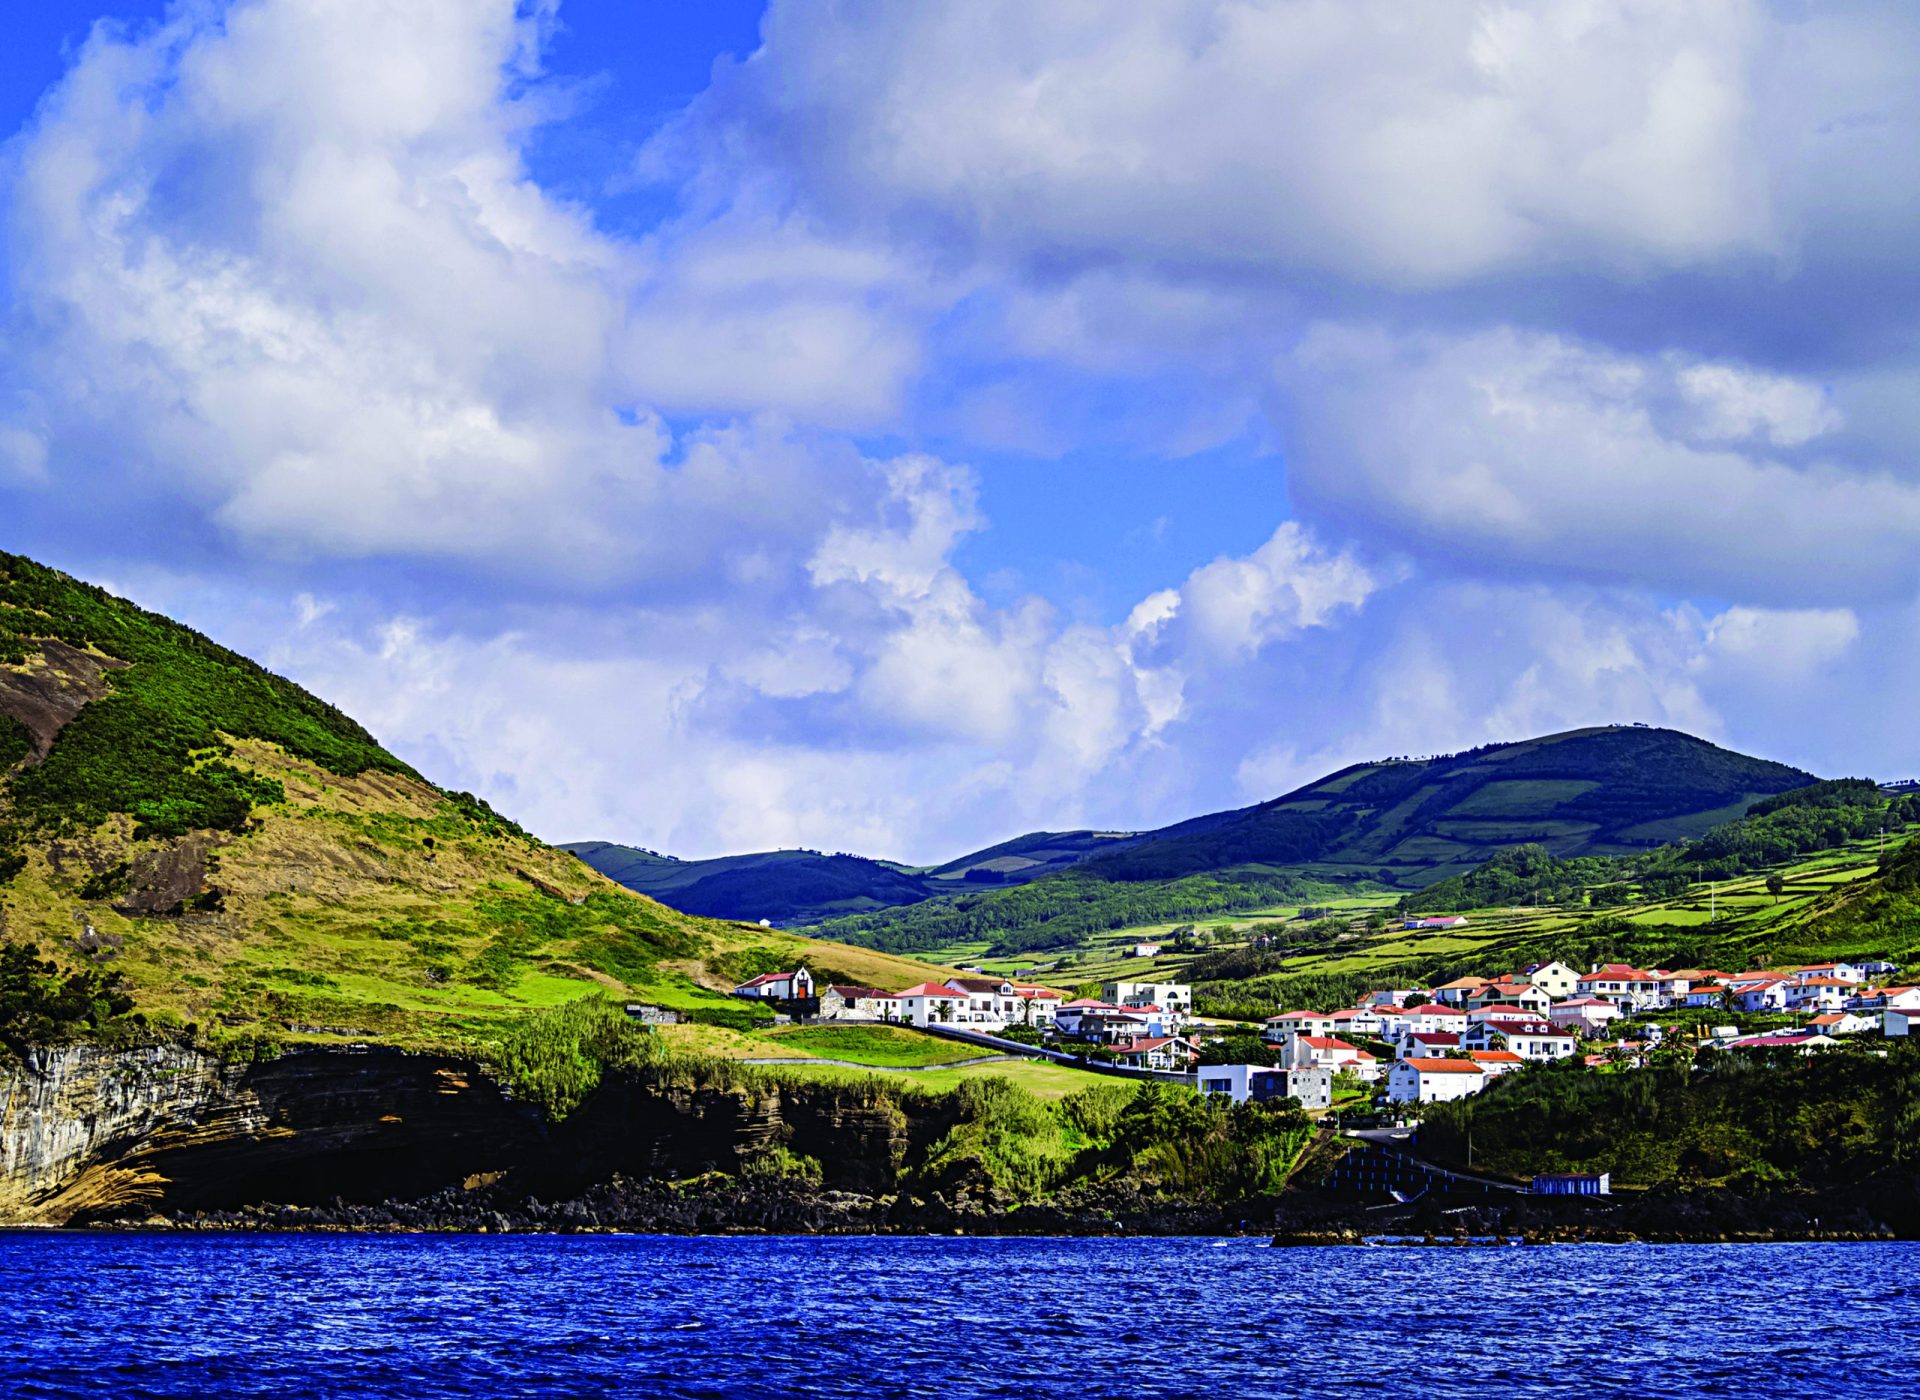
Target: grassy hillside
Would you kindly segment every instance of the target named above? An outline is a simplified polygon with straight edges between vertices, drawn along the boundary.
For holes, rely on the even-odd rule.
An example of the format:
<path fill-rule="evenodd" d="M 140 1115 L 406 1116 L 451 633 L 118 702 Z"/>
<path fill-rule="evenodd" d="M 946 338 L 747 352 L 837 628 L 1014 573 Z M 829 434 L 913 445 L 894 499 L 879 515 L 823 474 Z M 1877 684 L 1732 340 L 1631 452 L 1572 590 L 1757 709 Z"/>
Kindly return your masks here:
<path fill-rule="evenodd" d="M 0 945 L 36 948 L 55 970 L 42 974 L 19 952 L 19 1005 L 41 1025 L 60 1006 L 70 1025 L 100 1019 L 87 1008 L 115 983 L 151 1021 L 187 1025 L 207 1040 L 372 1039 L 408 1044 L 486 1044 L 519 1014 L 602 990 L 680 1007 L 721 1023 L 745 1024 L 754 1013 L 723 994 L 736 980 L 804 958 L 818 973 L 853 982 L 905 985 L 928 975 L 927 964 L 684 914 L 624 890 L 566 853 L 544 845 L 469 795 L 436 789 L 341 712 L 193 631 L 20 557 L 0 554 Z"/>
<path fill-rule="evenodd" d="M 941 952 L 962 945 L 983 945 L 990 957 L 1083 948 L 1110 930 L 1167 921 L 1201 920 L 1282 903 L 1325 903 L 1376 889 L 1416 890 L 1458 875 L 1517 845 L 1537 846 L 1555 859 L 1631 854 L 1704 833 L 1746 811 L 1750 804 L 1816 781 L 1800 770 L 1730 752 L 1676 731 L 1627 726 L 1580 730 L 1438 758 L 1357 765 L 1269 803 L 1235 812 L 1212 814 L 1159 831 L 1088 847 L 1078 862 L 1011 889 L 982 888 L 901 908 L 821 922 L 815 932 L 876 947 Z"/>

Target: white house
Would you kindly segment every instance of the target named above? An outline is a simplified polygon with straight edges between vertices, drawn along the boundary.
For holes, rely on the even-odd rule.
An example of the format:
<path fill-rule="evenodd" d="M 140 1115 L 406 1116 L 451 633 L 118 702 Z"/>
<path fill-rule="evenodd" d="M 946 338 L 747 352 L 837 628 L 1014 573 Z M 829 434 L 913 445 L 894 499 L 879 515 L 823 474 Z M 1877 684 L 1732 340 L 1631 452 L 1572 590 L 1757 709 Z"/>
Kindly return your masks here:
<path fill-rule="evenodd" d="M 1306 1011 L 1285 1012 L 1267 1019 L 1262 1035 L 1264 1039 L 1277 1043 L 1294 1034 L 1325 1036 L 1333 1034 L 1335 1027 L 1334 1014 Z"/>
<path fill-rule="evenodd" d="M 1463 1009 L 1448 1007 L 1432 1003 L 1421 1006 L 1407 1008 L 1402 1021 L 1409 1033 L 1444 1032 L 1458 1034 L 1465 1031 L 1469 1023 L 1469 1016 Z"/>
<path fill-rule="evenodd" d="M 1528 965 L 1521 971 L 1527 980 L 1543 991 L 1553 1000 L 1560 1000 L 1576 995 L 1580 973 L 1576 969 L 1559 960 L 1545 963 Z"/>
<path fill-rule="evenodd" d="M 1421 1057 L 1448 1058 L 1458 1057 L 1461 1045 L 1461 1036 L 1449 1033 L 1430 1032 L 1409 1034 L 1399 1042 L 1397 1057 L 1401 1059 Z"/>
<path fill-rule="evenodd" d="M 1482 1068 L 1491 1079 L 1524 1068 L 1526 1062 L 1520 1055 L 1504 1050 L 1474 1050 L 1466 1052 L 1464 1057 Z"/>
<path fill-rule="evenodd" d="M 1468 976 L 1455 979 L 1434 988 L 1432 994 L 1433 1000 L 1447 1005 L 1464 1006 L 1471 994 L 1488 985 L 1486 979 Z"/>
<path fill-rule="evenodd" d="M 815 994 L 815 984 L 812 975 L 803 965 L 794 970 L 762 974 L 736 986 L 732 995 L 741 997 L 786 1000 L 810 998 Z"/>
<path fill-rule="evenodd" d="M 1161 944 L 1144 942 L 1133 945 L 1131 951 L 1131 956 L 1140 959 L 1151 959 L 1157 957 L 1161 950 Z"/>
<path fill-rule="evenodd" d="M 1441 916 L 1439 917 L 1417 918 L 1404 921 L 1402 927 L 1406 930 L 1446 930 L 1462 928 L 1469 924 L 1465 916 Z"/>
<path fill-rule="evenodd" d="M 897 1020 L 924 1028 L 930 1025 L 980 1025 L 979 1019 L 968 993 L 943 984 L 926 982 L 908 988 L 896 994 Z"/>
<path fill-rule="evenodd" d="M 1167 1071 L 1186 1071 L 1198 1056 L 1197 1048 L 1189 1041 L 1176 1036 L 1138 1037 L 1130 1042 L 1117 1042 L 1111 1047 L 1118 1062 L 1140 1068 Z"/>
<path fill-rule="evenodd" d="M 1360 1007 L 1334 1012 L 1331 1016 L 1333 1033 L 1343 1035 L 1358 1035 L 1376 1038 L 1381 1037 L 1383 1020 L 1377 1009 L 1372 1007 Z"/>
<path fill-rule="evenodd" d="M 1828 1012 L 1844 1009 L 1857 985 L 1837 978 L 1821 976 L 1806 976 L 1787 981 L 1783 988 L 1789 1010 Z"/>
<path fill-rule="evenodd" d="M 1783 1012 L 1789 1009 L 1786 979 L 1768 978 L 1760 981 L 1737 983 L 1730 993 L 1730 1001 L 1737 1009 L 1751 1013 L 1774 1011 Z"/>
<path fill-rule="evenodd" d="M 1882 1031 L 1886 1037 L 1905 1037 L 1920 1033 L 1920 1010 L 1903 1010 L 1890 1008 L 1883 1013 Z"/>
<path fill-rule="evenodd" d="M 1708 1008 L 1724 1006 L 1729 989 L 1725 983 L 1717 981 L 1706 981 L 1691 984 L 1683 999 L 1684 1006 L 1691 1008 Z"/>
<path fill-rule="evenodd" d="M 1333 1073 L 1325 1069 L 1306 1067 L 1278 1068 L 1250 1065 L 1212 1065 L 1200 1067 L 1197 1072 L 1197 1089 L 1203 1095 L 1222 1095 L 1237 1103 L 1269 1101 L 1292 1097 L 1311 1110 L 1331 1107 Z"/>
<path fill-rule="evenodd" d="M 1116 1005 L 1131 1007 L 1157 1006 L 1178 1017 L 1191 1015 L 1193 1000 L 1191 986 L 1187 984 L 1169 984 L 1129 981 L 1119 981 L 1103 985 L 1103 998 Z"/>
<path fill-rule="evenodd" d="M 1623 1014 L 1618 1006 L 1609 1001 L 1592 997 L 1583 997 L 1559 1003 L 1549 1009 L 1547 1019 L 1554 1025 L 1574 1030 L 1578 1033 L 1592 1035 L 1601 1033 L 1609 1022 L 1617 1019 Z"/>
<path fill-rule="evenodd" d="M 1484 1088 L 1489 1076 L 1481 1066 L 1469 1060 L 1423 1057 L 1397 1061 L 1387 1072 L 1387 1099 L 1392 1102 L 1437 1102 L 1453 1100 L 1476 1094 Z"/>
<path fill-rule="evenodd" d="M 1866 974 L 1860 966 L 1841 962 L 1810 965 L 1797 969 L 1794 975 L 1800 981 L 1816 978 L 1834 979 L 1847 984 L 1858 984 L 1866 980 Z"/>
<path fill-rule="evenodd" d="M 1379 1071 L 1375 1056 L 1335 1037 L 1294 1035 L 1284 1047 L 1290 1063 L 1296 1066 L 1323 1068 L 1336 1072 L 1344 1070 L 1353 1072 L 1364 1079 L 1377 1078 Z"/>
<path fill-rule="evenodd" d="M 1606 964 L 1597 966 L 1577 980 L 1577 991 L 1581 996 L 1605 999 L 1633 1010 L 1655 1009 L 1668 1004 L 1668 992 L 1659 974 L 1621 964 Z"/>
<path fill-rule="evenodd" d="M 1014 1019 L 1014 1023 L 1038 1026 L 1048 1026 L 1053 1024 L 1058 1010 L 1067 1000 L 1062 994 L 1052 989 L 1032 984 L 1012 984 L 1018 1008 L 1018 1014 Z"/>
<path fill-rule="evenodd" d="M 1808 1028 L 1824 1035 L 1835 1037 L 1868 1032 L 1879 1028 L 1880 1022 L 1873 1017 L 1851 1012 L 1841 1011 L 1814 1016 L 1808 1023 Z"/>
<path fill-rule="evenodd" d="M 1465 1050 L 1506 1050 L 1528 1061 L 1548 1061 L 1572 1057 L 1577 1047 L 1577 1036 L 1572 1030 L 1541 1020 L 1488 1020 L 1474 1023 L 1462 1037 L 1461 1044 Z"/>

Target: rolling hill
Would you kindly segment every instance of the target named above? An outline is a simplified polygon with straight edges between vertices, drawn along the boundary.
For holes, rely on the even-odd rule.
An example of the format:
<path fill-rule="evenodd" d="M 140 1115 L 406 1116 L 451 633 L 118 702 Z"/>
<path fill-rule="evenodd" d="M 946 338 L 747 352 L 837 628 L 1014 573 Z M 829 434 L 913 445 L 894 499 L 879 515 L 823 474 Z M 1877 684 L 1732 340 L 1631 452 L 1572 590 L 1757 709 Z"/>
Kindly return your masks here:
<path fill-rule="evenodd" d="M 483 1045 L 517 1015 L 600 991 L 657 1002 L 727 1025 L 755 1014 L 723 994 L 738 979 L 806 957 L 817 972 L 840 980 L 905 985 L 928 976 L 927 964 L 689 915 L 633 893 L 530 835 L 468 794 L 438 789 L 336 708 L 187 628 L 20 556 L 0 555 L 0 1035 L 10 1014 L 96 1019 L 128 997 L 151 1024 L 180 1026 L 212 1041 L 340 1038 L 415 1045 Z"/>
<path fill-rule="evenodd" d="M 637 866 L 628 874 L 597 855 L 585 855 L 598 869 L 681 908 L 736 917 L 756 916 L 873 946 L 925 950 L 984 940 L 1007 952 L 1069 947 L 1102 930 L 1161 920 L 1191 919 L 1288 900 L 1310 901 L 1376 885 L 1412 891 L 1459 875 L 1507 849 L 1536 844 L 1557 858 L 1631 854 L 1703 834 L 1769 796 L 1812 783 L 1815 776 L 1782 764 L 1734 753 L 1680 732 L 1636 725 L 1582 729 L 1428 759 L 1397 759 L 1351 766 L 1267 803 L 1196 817 L 1156 831 L 1033 833 L 937 866 L 913 870 L 845 857 L 739 857 L 726 861 Z"/>
<path fill-rule="evenodd" d="M 860 857 L 799 850 L 784 850 L 698 860 L 681 860 L 637 848 L 589 840 L 560 847 L 616 882 L 691 914 L 777 923 L 802 922 L 918 902 L 935 892 L 927 880 L 907 868 Z"/>

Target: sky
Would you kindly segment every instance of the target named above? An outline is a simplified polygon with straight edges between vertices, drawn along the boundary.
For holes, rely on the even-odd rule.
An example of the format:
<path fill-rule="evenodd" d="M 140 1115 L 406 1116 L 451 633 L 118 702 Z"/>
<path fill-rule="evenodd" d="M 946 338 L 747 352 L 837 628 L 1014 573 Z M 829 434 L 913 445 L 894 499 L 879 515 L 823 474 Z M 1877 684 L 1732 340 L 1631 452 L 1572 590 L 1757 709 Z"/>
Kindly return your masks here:
<path fill-rule="evenodd" d="M 1920 773 L 1920 10 L 1859 0 L 1099 0 L 701 0 L 43 0 L 9 15 L 0 99 L 0 542 L 185 620 L 336 702 L 439 783 L 476 791 L 550 840 L 612 839 L 690 857 L 794 845 L 930 863 L 1032 828 L 1140 828 L 1262 800 L 1358 759 L 1439 752 L 1594 723 L 1659 723 L 1830 776 Z"/>

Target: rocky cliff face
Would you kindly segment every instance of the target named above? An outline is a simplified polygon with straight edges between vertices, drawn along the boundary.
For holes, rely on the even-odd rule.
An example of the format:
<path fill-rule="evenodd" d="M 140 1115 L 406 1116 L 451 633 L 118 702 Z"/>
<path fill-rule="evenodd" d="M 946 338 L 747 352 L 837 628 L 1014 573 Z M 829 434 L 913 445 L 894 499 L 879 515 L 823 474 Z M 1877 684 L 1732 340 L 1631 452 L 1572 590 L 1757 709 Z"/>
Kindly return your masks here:
<path fill-rule="evenodd" d="M 734 1173 L 775 1146 L 819 1160 L 828 1187 L 878 1195 L 896 1190 L 903 1163 L 945 1125 L 840 1085 L 811 1084 L 715 1089 L 612 1080 L 560 1125 L 512 1098 L 468 1061 L 379 1050 L 311 1050 L 256 1064 L 230 1064 L 183 1046 L 162 1045 L 113 1052 L 80 1046 L 36 1052 L 0 1073 L 0 1224 L 64 1224 L 188 1211 L 228 1211 L 251 1205 L 406 1201 L 460 1188 L 499 1187 L 552 1198 L 577 1193 L 615 1176 L 676 1180 L 715 1171 Z"/>

